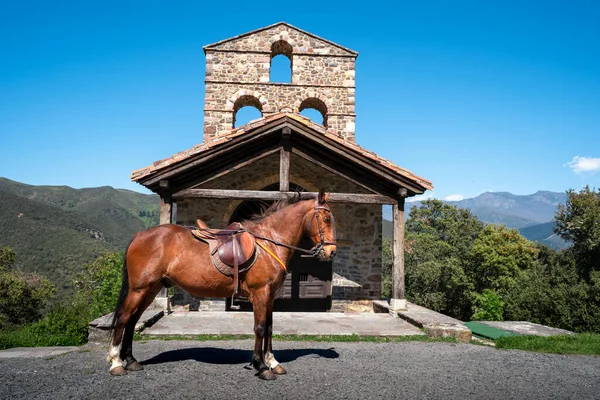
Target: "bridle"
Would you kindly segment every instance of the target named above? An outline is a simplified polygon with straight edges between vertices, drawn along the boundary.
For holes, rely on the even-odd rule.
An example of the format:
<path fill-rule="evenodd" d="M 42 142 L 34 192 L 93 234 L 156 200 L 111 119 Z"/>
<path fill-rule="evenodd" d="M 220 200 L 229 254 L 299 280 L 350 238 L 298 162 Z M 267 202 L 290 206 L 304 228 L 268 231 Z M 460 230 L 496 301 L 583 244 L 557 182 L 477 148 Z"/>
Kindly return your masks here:
<path fill-rule="evenodd" d="M 257 238 L 263 240 L 270 242 L 278 246 L 289 248 L 307 254 L 305 254 L 300 257 L 318 257 L 320 253 L 326 245 L 337 245 L 336 241 L 330 242 L 325 240 L 324 232 L 322 226 L 319 216 L 319 210 L 324 210 L 330 213 L 332 223 L 334 224 L 334 238 L 335 236 L 335 227 L 333 214 L 329 208 L 321 205 L 319 205 L 318 198 L 315 199 L 314 214 L 315 220 L 316 218 L 319 235 L 320 242 L 310 249 L 305 249 L 298 247 L 278 242 L 270 238 L 265 237 L 249 232 Z M 326 200 L 323 204 L 327 204 Z"/>
<path fill-rule="evenodd" d="M 329 212 L 334 229 L 334 237 L 336 237 L 334 217 L 329 207 L 319 206 L 318 197 L 315 201 L 315 205 L 314 209 L 315 211 L 314 216 L 316 220 L 319 233 L 320 242 L 308 251 L 310 252 L 308 257 L 317 257 L 319 253 L 323 250 L 324 246 L 329 245 L 337 245 L 336 241 L 331 242 L 325 241 L 324 234 L 321 224 L 319 216 L 319 210 L 324 210 Z M 325 200 L 323 204 L 328 204 Z"/>

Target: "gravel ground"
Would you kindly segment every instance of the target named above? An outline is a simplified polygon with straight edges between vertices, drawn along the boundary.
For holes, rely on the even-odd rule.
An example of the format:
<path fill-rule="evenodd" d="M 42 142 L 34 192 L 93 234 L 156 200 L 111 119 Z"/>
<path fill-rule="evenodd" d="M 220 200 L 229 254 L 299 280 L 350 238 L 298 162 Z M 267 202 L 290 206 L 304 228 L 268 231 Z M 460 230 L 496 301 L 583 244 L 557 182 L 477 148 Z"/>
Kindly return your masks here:
<path fill-rule="evenodd" d="M 184 398 L 207 399 L 315 399 L 411 399 L 415 398 L 442 399 L 600 399 L 600 357 L 548 355 L 518 351 L 503 351 L 488 347 L 463 344 L 407 342 L 403 343 L 367 343 L 276 342 L 275 356 L 288 370 L 288 374 L 269 382 L 254 377 L 254 371 L 245 369 L 251 357 L 252 341 L 150 341 L 133 343 L 136 356 L 145 366 L 145 371 L 131 372 L 125 377 L 113 377 L 108 374 L 108 365 L 105 361 L 106 348 L 85 348 L 79 351 L 45 359 L 24 358 L 0 360 L 0 399 L 139 399 L 180 399 Z"/>

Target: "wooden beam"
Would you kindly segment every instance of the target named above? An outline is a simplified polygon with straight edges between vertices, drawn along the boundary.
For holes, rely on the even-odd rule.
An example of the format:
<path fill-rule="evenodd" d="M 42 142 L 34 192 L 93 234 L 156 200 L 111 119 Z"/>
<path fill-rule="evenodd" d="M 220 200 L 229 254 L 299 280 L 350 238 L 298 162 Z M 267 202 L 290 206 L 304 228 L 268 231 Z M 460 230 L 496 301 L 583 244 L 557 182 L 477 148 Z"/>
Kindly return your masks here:
<path fill-rule="evenodd" d="M 283 200 L 297 195 L 297 192 L 265 191 L 242 190 L 206 189 L 184 189 L 172 195 L 173 199 L 177 200 L 185 198 L 205 198 L 226 199 L 249 200 Z M 350 203 L 373 204 L 395 204 L 396 200 L 386 196 L 375 194 L 334 193 L 330 193 L 329 201 L 333 203 Z M 318 193 L 314 192 L 300 192 L 301 199 L 308 199 L 315 198 Z"/>
<path fill-rule="evenodd" d="M 171 197 L 167 196 L 161 196 L 160 209 L 160 217 L 159 222 L 161 225 L 164 224 L 170 224 L 172 221 L 172 201 Z"/>
<path fill-rule="evenodd" d="M 404 199 L 405 198 L 400 198 L 396 204 L 393 204 L 393 250 L 392 281 L 393 281 L 392 296 L 390 307 L 392 309 L 406 309 L 405 290 L 404 254 Z"/>
<path fill-rule="evenodd" d="M 285 192 L 289 191 L 289 180 L 290 158 L 289 146 L 288 149 L 285 145 L 280 148 L 280 168 L 279 191 Z"/>

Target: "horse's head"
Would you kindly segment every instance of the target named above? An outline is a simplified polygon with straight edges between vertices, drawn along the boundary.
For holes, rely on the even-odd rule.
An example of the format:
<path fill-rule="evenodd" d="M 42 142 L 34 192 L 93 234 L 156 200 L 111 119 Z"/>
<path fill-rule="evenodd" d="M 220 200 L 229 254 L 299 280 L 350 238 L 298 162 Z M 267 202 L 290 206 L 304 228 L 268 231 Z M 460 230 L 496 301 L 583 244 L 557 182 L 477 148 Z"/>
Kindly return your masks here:
<path fill-rule="evenodd" d="M 322 189 L 315 200 L 313 211 L 307 214 L 306 232 L 305 233 L 313 243 L 316 256 L 322 261 L 328 261 L 332 260 L 336 253 L 335 224 L 334 218 L 327 202 L 329 196 Z"/>

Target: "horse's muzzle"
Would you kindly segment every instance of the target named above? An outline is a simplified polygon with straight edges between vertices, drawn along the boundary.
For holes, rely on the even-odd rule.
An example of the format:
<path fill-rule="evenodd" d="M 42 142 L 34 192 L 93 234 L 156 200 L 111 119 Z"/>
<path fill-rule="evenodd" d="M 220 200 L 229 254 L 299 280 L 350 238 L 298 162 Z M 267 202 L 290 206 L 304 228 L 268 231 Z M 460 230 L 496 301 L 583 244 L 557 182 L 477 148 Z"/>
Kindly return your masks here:
<path fill-rule="evenodd" d="M 332 261 L 337 253 L 336 251 L 336 247 L 332 245 L 333 249 L 329 249 L 329 252 L 327 248 L 327 247 L 331 247 L 327 246 L 321 250 L 318 255 L 319 260 L 325 262 Z"/>

